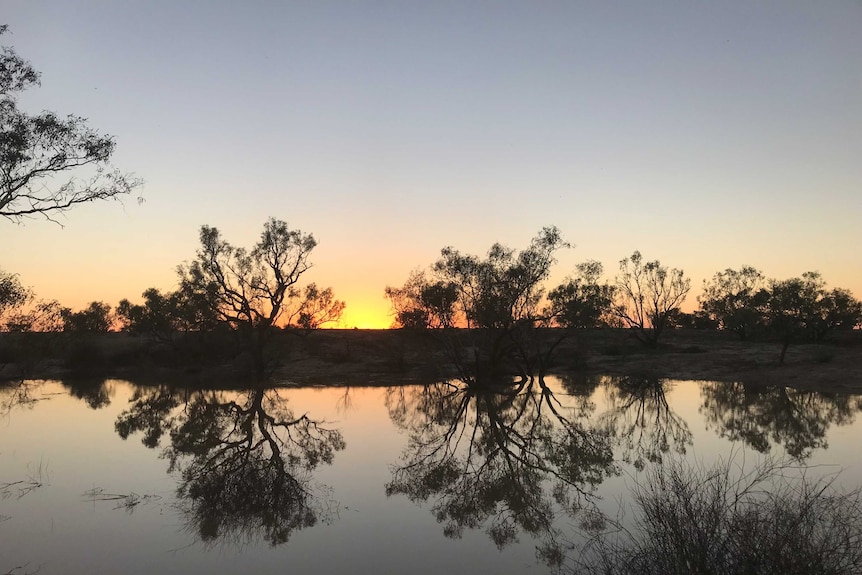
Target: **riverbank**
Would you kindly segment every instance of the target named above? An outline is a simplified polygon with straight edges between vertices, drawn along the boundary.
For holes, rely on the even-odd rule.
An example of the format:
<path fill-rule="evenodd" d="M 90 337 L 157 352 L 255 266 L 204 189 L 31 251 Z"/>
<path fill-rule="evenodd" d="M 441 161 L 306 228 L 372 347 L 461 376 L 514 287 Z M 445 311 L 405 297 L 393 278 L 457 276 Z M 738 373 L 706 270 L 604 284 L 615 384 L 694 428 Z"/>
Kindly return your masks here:
<path fill-rule="evenodd" d="M 862 332 L 847 333 L 827 344 L 803 344 L 790 346 L 784 366 L 778 364 L 780 345 L 775 342 L 742 342 L 723 332 L 695 330 L 670 330 L 655 350 L 642 347 L 626 330 L 583 330 L 570 334 L 557 349 L 549 373 L 563 374 L 645 375 L 684 380 L 736 381 L 751 385 L 782 386 L 823 391 L 862 392 Z M 138 336 L 112 332 L 75 339 L 73 334 L 1 334 L 0 378 L 9 380 L 22 378 L 41 379 L 86 375 L 199 385 L 246 385 L 246 357 L 221 351 L 223 344 L 200 342 L 180 353 L 165 344 L 155 345 Z M 426 383 L 457 375 L 438 334 L 395 330 L 320 330 L 300 337 L 286 334 L 276 340 L 270 379 L 276 385 L 392 385 Z M 549 341 L 561 335 L 557 330 L 548 330 L 541 336 Z M 470 344 L 470 333 L 458 332 L 462 345 Z"/>

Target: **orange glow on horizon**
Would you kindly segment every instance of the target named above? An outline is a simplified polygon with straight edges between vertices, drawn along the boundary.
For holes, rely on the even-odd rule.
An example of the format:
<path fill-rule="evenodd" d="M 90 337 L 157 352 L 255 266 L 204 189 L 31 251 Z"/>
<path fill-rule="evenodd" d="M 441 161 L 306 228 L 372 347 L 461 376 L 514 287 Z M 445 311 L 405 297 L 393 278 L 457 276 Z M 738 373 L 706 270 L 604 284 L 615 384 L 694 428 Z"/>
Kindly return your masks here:
<path fill-rule="evenodd" d="M 325 326 L 327 327 L 353 329 L 353 328 L 364 329 L 389 329 L 392 325 L 392 319 L 387 310 L 374 309 L 369 307 L 359 308 L 351 308 L 348 301 L 348 305 L 345 309 L 340 322 L 336 325 Z"/>

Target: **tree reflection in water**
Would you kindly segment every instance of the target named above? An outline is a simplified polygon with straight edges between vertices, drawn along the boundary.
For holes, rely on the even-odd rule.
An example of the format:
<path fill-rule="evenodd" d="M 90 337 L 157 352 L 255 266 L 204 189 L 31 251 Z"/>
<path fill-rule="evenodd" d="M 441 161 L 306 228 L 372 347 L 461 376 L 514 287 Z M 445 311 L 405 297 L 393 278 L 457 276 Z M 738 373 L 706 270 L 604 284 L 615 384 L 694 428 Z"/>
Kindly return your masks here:
<path fill-rule="evenodd" d="M 587 397 L 575 397 L 572 405 L 565 405 L 542 379 L 526 378 L 515 383 L 490 385 L 474 381 L 442 382 L 418 388 L 388 388 L 386 399 L 391 419 L 400 427 L 409 431 L 409 441 L 400 461 L 392 470 L 392 481 L 386 485 L 387 496 L 403 494 L 416 504 L 434 499 L 432 511 L 448 537 L 460 537 L 465 529 L 483 528 L 500 549 L 517 539 L 519 530 L 542 539 L 546 559 L 558 561 L 560 550 L 555 547 L 554 503 L 573 514 L 592 499 L 593 489 L 609 475 L 616 472 L 608 435 L 586 424 L 586 418 L 594 408 Z"/>
<path fill-rule="evenodd" d="M 643 470 L 648 462 L 661 463 L 665 455 L 672 449 L 675 453 L 684 454 L 693 441 L 692 434 L 685 420 L 671 409 L 666 397 L 671 385 L 668 381 L 655 377 L 625 377 L 605 377 L 605 391 L 609 407 L 598 419 L 608 434 L 615 436 L 622 451 L 621 459 L 634 465 L 636 469 Z"/>
<path fill-rule="evenodd" d="M 39 386 L 31 381 L 19 380 L 15 381 L 0 383 L 0 418 L 8 416 L 16 409 L 21 408 L 32 408 L 41 398 L 34 395 L 35 388 Z"/>
<path fill-rule="evenodd" d="M 831 425 L 846 425 L 852 423 L 857 412 L 862 411 L 862 397 L 839 394 L 830 394 L 811 391 L 801 391 L 781 386 L 760 387 L 748 386 L 742 383 L 711 382 L 702 385 L 703 402 L 701 409 L 709 427 L 715 428 L 719 435 L 733 441 L 742 441 L 762 454 L 770 451 L 772 442 L 783 446 L 789 456 L 801 461 L 809 458 L 814 450 L 827 447 L 826 433 Z"/>
<path fill-rule="evenodd" d="M 71 396 L 75 397 L 82 400 L 92 409 L 96 410 L 104 408 L 110 405 L 113 396 L 115 392 L 114 381 L 102 378 L 77 378 L 69 380 L 63 380 L 62 383 L 68 390 Z"/>
<path fill-rule="evenodd" d="M 203 541 L 225 540 L 244 543 L 262 539 L 273 545 L 287 542 L 293 531 L 331 520 L 328 489 L 313 482 L 311 472 L 322 463 L 331 464 L 335 453 L 346 446 L 341 433 L 306 415 L 294 416 L 280 390 L 259 388 L 233 393 L 218 391 L 193 391 L 159 388 L 137 390 L 131 400 L 132 406 L 118 417 L 115 426 L 121 438 L 142 431 L 144 444 L 151 448 L 159 446 L 166 433 L 169 439 L 163 453 L 170 463 L 169 472 L 178 472 L 180 480 L 177 490 L 179 506 L 188 523 Z"/>

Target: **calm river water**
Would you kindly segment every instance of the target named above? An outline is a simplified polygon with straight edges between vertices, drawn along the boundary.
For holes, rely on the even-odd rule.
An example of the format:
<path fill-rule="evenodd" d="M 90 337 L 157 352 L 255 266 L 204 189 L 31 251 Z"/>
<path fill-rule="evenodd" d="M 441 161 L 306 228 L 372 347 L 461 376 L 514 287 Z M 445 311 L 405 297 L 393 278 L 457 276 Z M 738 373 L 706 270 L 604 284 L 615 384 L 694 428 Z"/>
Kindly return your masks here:
<path fill-rule="evenodd" d="M 626 502 L 628 487 L 653 465 L 678 457 L 707 464 L 723 457 L 752 463 L 764 454 L 792 458 L 828 475 L 840 471 L 837 482 L 848 489 L 862 484 L 860 397 L 800 392 L 783 388 L 755 391 L 739 384 L 598 377 L 576 382 L 548 377 L 503 393 L 455 382 L 403 387 L 299 388 L 203 391 L 165 387 L 141 387 L 119 380 L 88 382 L 30 381 L 0 389 L 0 572 L 53 574 L 174 573 L 545 573 L 552 571 L 541 552 L 577 538 L 578 507 L 594 505 L 611 512 Z"/>

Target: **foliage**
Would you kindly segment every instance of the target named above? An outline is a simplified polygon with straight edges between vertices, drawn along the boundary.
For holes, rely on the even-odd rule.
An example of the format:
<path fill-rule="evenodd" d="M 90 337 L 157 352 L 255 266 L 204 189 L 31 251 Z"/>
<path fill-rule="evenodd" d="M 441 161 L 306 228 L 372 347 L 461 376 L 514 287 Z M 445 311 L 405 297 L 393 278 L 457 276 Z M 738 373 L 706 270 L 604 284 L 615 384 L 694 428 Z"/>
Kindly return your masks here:
<path fill-rule="evenodd" d="M 771 281 L 764 313 L 766 324 L 782 343 L 782 347 L 779 363 L 783 364 L 788 346 L 793 342 L 804 341 L 820 341 L 832 331 L 854 329 L 862 320 L 862 304 L 852 296 L 848 290 L 838 288 L 827 291 L 825 282 L 818 272 L 805 272 L 801 277 Z"/>
<path fill-rule="evenodd" d="M 219 323 L 209 304 L 194 293 L 175 291 L 164 294 L 155 288 L 149 288 L 143 292 L 144 304 L 133 304 L 126 299 L 121 300 L 117 306 L 116 313 L 122 329 L 131 333 L 145 335 L 157 342 L 166 343 L 171 341 L 174 333 L 180 331 L 196 331 L 212 329 Z"/>
<path fill-rule="evenodd" d="M 420 270 L 415 270 L 401 288 L 386 287 L 385 294 L 390 301 L 395 315 L 394 326 L 411 329 L 440 328 L 449 328 L 455 326 L 455 306 L 458 295 L 457 287 L 454 283 L 441 280 L 435 281 L 429 280 L 425 272 Z"/>
<path fill-rule="evenodd" d="M 702 329 L 715 330 L 720 327 L 719 322 L 702 310 L 697 310 L 691 313 L 683 312 L 677 309 L 668 314 L 667 327 L 673 328 L 694 329 Z"/>
<path fill-rule="evenodd" d="M 576 275 L 551 291 L 547 296 L 551 306 L 546 313 L 560 326 L 571 328 L 591 328 L 612 326 L 616 321 L 612 314 L 616 286 L 598 283 L 603 271 L 601 263 L 593 260 L 581 263 L 576 266 Z"/>
<path fill-rule="evenodd" d="M 669 270 L 656 260 L 645 263 L 639 251 L 635 251 L 631 256 L 620 261 L 620 274 L 616 279 L 616 296 L 614 312 L 627 328 L 631 328 L 636 338 L 642 343 L 648 346 L 655 346 L 662 332 L 668 325 L 668 320 L 679 308 L 684 301 L 690 289 L 690 280 L 685 277 L 682 270 L 674 268 Z"/>
<path fill-rule="evenodd" d="M 592 535 L 570 567 L 572 572 L 603 575 L 628 574 L 736 574 L 789 575 L 862 574 L 862 501 L 859 490 L 842 494 L 831 478 L 812 480 L 804 475 L 793 477 L 794 464 L 765 459 L 751 469 L 744 469 L 731 459 L 709 466 L 689 467 L 679 460 L 652 467 L 644 480 L 633 488 L 633 526 L 629 527 L 618 521 L 596 520 L 585 526 Z"/>
<path fill-rule="evenodd" d="M 472 255 L 464 255 L 450 246 L 441 250 L 441 257 L 433 266 L 434 273 L 455 285 L 458 293 L 457 309 L 469 327 L 500 329 L 507 329 L 520 322 L 532 322 L 539 319 L 539 304 L 544 293 L 542 285 L 556 260 L 554 254 L 558 250 L 569 245 L 562 240 L 557 227 L 545 227 L 531 242 L 529 248 L 518 253 L 498 243 L 492 246 L 484 260 Z"/>
<path fill-rule="evenodd" d="M 698 298 L 702 311 L 717 322 L 720 328 L 734 333 L 742 340 L 748 339 L 763 323 L 761 309 L 768 297 L 767 284 L 766 279 L 760 271 L 750 266 L 744 266 L 739 270 L 727 269 L 714 275 L 710 281 L 704 281 L 703 292 Z"/>
<path fill-rule="evenodd" d="M 77 312 L 73 312 L 67 308 L 62 309 L 61 314 L 64 325 L 64 331 L 73 332 L 79 332 L 100 333 L 110 331 L 113 326 L 114 320 L 111 306 L 103 302 L 93 301 L 85 309 Z"/>
<path fill-rule="evenodd" d="M 64 330 L 64 322 L 63 313 L 67 311 L 57 300 L 40 300 L 25 311 L 19 311 L 8 316 L 5 327 L 10 332 L 48 332 L 55 333 Z"/>
<path fill-rule="evenodd" d="M 19 56 L 12 48 L 4 46 L 0 52 L 0 215 L 16 222 L 30 216 L 41 215 L 48 219 L 77 205 L 98 200 L 118 199 L 132 192 L 142 184 L 139 179 L 113 168 L 109 162 L 116 146 L 113 137 L 101 134 L 87 126 L 86 119 L 72 115 L 63 118 L 51 111 L 44 111 L 36 115 L 30 115 L 18 108 L 17 94 L 39 83 L 39 76 L 30 63 Z M 82 179 L 73 177 L 62 183 L 57 182 L 58 177 L 70 170 L 84 175 Z M 0 35 L 7 31 L 7 25 L 0 25 Z"/>
<path fill-rule="evenodd" d="M 32 292 L 21 284 L 19 275 L 7 273 L 0 269 L 0 320 L 2 320 L 4 315 L 8 312 L 16 309 L 28 302 L 32 297 Z"/>
<path fill-rule="evenodd" d="M 396 314 L 396 323 L 402 327 L 443 327 L 464 326 L 473 331 L 465 335 L 467 342 L 450 333 L 448 343 L 452 357 L 465 376 L 486 375 L 493 378 L 501 370 L 520 375 L 530 372 L 534 363 L 543 361 L 542 351 L 536 349 L 535 328 L 549 323 L 540 306 L 544 293 L 543 281 L 547 278 L 555 261 L 555 252 L 567 246 L 556 227 L 545 227 L 532 241 L 528 248 L 519 252 L 498 243 L 492 245 L 485 258 L 463 254 L 450 246 L 441 250 L 441 257 L 425 272 L 414 272 L 402 288 L 386 288 Z"/>
<path fill-rule="evenodd" d="M 250 250 L 232 245 L 222 238 L 218 228 L 202 226 L 200 232 L 201 247 L 197 253 L 197 259 L 178 268 L 181 284 L 180 293 L 190 301 L 206 302 L 214 317 L 240 332 L 252 357 L 255 377 L 264 378 L 267 363 L 264 353 L 274 328 L 281 326 L 311 329 L 339 319 L 344 308 L 344 303 L 334 299 L 331 288 L 320 290 L 313 283 L 301 291 L 297 285 L 301 277 L 311 266 L 310 255 L 317 243 L 312 235 L 289 229 L 283 220 L 269 219 L 265 224 L 258 243 Z"/>
<path fill-rule="evenodd" d="M 284 324 L 288 327 L 294 327 L 306 330 L 318 329 L 325 324 L 337 321 L 341 316 L 345 307 L 345 303 L 335 299 L 331 286 L 321 290 L 314 282 L 305 287 L 299 299 L 299 304 L 292 309 L 286 317 Z"/>

